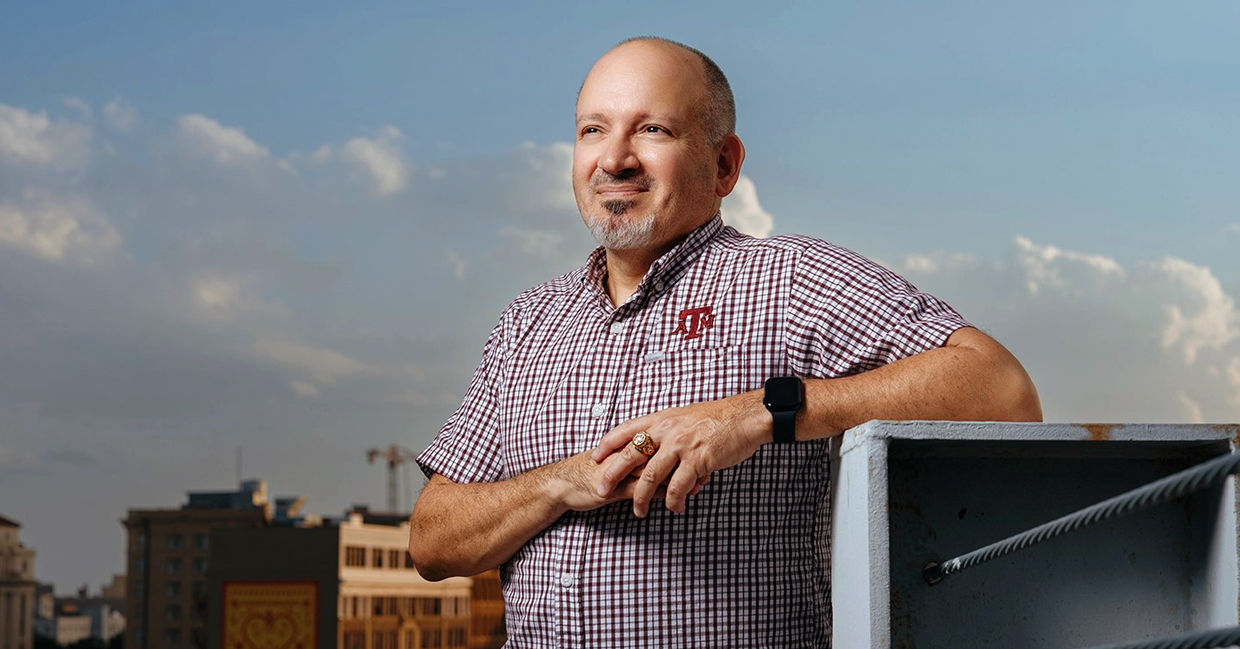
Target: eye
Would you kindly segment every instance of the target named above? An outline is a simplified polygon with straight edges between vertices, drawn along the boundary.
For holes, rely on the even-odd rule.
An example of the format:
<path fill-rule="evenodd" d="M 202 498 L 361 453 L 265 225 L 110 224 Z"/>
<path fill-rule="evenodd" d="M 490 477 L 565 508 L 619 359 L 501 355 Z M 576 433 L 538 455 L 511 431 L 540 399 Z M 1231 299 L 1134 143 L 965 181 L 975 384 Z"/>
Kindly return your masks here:
<path fill-rule="evenodd" d="M 580 131 L 580 136 L 583 137 L 587 136 L 601 133 L 601 129 L 596 126 L 585 126 Z"/>
<path fill-rule="evenodd" d="M 643 128 L 643 132 L 650 133 L 661 133 L 666 134 L 669 132 L 667 130 L 659 126 L 653 125 L 648 125 Z"/>

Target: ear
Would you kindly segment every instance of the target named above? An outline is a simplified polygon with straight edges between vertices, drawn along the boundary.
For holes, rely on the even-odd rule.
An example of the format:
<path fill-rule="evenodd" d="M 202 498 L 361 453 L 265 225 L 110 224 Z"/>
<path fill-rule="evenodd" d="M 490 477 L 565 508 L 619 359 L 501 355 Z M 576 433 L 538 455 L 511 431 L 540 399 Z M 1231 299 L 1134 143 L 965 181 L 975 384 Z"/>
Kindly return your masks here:
<path fill-rule="evenodd" d="M 745 148 L 739 137 L 734 134 L 729 134 L 720 145 L 717 161 L 716 192 L 717 196 L 721 198 L 730 194 L 738 181 L 742 164 L 745 157 Z"/>

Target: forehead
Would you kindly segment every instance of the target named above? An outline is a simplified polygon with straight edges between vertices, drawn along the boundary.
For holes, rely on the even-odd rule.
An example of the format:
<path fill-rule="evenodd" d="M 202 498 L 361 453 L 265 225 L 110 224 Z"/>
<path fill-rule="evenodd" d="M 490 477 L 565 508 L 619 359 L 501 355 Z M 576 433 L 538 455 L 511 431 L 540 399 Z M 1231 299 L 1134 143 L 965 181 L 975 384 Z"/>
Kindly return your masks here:
<path fill-rule="evenodd" d="M 579 120 L 584 114 L 617 117 L 630 114 L 667 114 L 673 116 L 688 114 L 705 100 L 706 84 L 704 68 L 700 60 L 691 53 L 663 43 L 638 41 L 619 46 L 599 59 L 588 74 L 578 96 L 577 113 Z"/>

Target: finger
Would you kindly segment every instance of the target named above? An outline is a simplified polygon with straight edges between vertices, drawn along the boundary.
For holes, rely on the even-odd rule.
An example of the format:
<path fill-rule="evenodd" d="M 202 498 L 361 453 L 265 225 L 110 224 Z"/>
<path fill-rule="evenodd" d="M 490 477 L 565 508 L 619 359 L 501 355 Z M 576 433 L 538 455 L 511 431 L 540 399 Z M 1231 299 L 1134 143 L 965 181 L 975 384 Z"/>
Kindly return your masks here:
<path fill-rule="evenodd" d="M 686 505 L 686 498 L 693 492 L 699 481 L 698 473 L 691 463 L 682 462 L 667 483 L 666 508 L 678 513 L 684 513 Z"/>
<path fill-rule="evenodd" d="M 640 467 L 646 462 L 647 457 L 630 444 L 618 452 L 612 454 L 604 459 L 596 473 L 597 479 L 596 489 L 599 496 L 606 497 L 612 492 L 621 481 L 631 474 L 640 473 Z"/>
<path fill-rule="evenodd" d="M 604 435 L 592 453 L 592 457 L 596 462 L 600 462 L 607 456 L 631 441 L 632 437 L 638 432 L 646 429 L 653 421 L 653 415 L 647 415 L 623 422 Z"/>
<path fill-rule="evenodd" d="M 677 466 L 679 459 L 670 448 L 657 452 L 650 458 L 640 476 L 633 495 L 634 507 L 634 515 L 640 518 L 647 516 L 650 502 L 660 487 Z"/>
<path fill-rule="evenodd" d="M 709 480 L 709 475 L 700 479 L 697 484 L 691 491 L 689 495 L 694 496 L 698 494 Z"/>

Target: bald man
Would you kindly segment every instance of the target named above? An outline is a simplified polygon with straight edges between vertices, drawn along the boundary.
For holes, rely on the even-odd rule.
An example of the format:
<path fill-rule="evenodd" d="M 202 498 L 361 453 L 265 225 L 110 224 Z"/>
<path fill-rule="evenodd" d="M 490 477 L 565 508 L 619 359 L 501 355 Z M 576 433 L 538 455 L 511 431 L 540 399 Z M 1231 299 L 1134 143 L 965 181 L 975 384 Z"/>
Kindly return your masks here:
<path fill-rule="evenodd" d="M 431 580 L 501 567 L 510 647 L 822 647 L 830 644 L 829 466 L 826 439 L 870 419 L 1041 420 L 1038 394 L 1020 363 L 998 343 L 971 326 L 949 306 L 857 254 L 816 239 L 794 235 L 755 240 L 723 225 L 718 210 L 738 180 L 746 150 L 735 132 L 735 107 L 729 84 L 717 65 L 698 50 L 659 38 L 623 41 L 595 63 L 579 91 L 572 179 L 581 218 L 600 244 L 580 269 L 518 295 L 493 330 L 463 403 L 418 461 L 430 479 L 413 510 L 410 551 L 420 573 Z"/>

